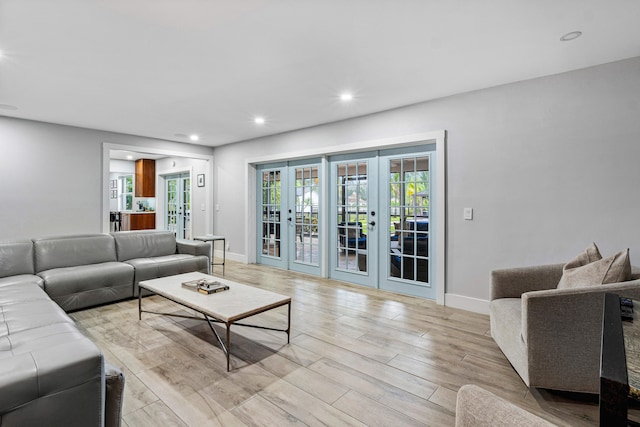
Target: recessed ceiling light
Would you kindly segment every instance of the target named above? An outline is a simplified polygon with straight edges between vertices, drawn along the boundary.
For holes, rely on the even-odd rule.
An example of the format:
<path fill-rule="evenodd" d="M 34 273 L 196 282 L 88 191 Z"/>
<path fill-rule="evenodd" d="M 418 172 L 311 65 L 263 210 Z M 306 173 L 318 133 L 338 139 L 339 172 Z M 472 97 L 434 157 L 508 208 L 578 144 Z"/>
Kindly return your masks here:
<path fill-rule="evenodd" d="M 189 136 L 189 139 L 192 141 L 197 141 L 199 140 L 199 136 L 197 134 L 193 134 Z"/>
<path fill-rule="evenodd" d="M 15 106 L 7 104 L 0 104 L 0 109 L 5 110 L 16 110 L 19 109 Z"/>
<path fill-rule="evenodd" d="M 574 40 L 581 36 L 583 32 L 579 31 L 572 31 L 574 32 L 570 32 L 564 35 L 560 38 L 560 41 L 569 41 Z"/>
<path fill-rule="evenodd" d="M 128 155 L 126 156 L 127 160 L 132 160 L 133 158 L 133 156 L 132 155 Z"/>
<path fill-rule="evenodd" d="M 347 92 L 340 94 L 340 100 L 343 101 L 351 101 L 353 98 L 353 94 Z"/>
<path fill-rule="evenodd" d="M 265 118 L 263 117 L 257 116 L 259 117 L 255 117 L 254 122 L 257 124 L 261 125 L 265 123 Z"/>

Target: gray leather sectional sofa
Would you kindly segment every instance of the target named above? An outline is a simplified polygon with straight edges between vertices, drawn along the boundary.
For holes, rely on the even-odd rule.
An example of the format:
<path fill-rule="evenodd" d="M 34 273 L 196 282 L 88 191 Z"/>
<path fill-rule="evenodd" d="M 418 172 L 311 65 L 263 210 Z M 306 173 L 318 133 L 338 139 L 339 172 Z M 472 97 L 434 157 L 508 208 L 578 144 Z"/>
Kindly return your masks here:
<path fill-rule="evenodd" d="M 96 345 L 82 334 L 65 312 L 133 297 L 136 293 L 137 281 L 191 271 L 209 272 L 209 246 L 205 242 L 176 241 L 171 232 L 143 231 L 118 233 L 51 237 L 0 243 L 0 425 L 63 425 L 68 426 L 119 425 L 124 379 L 121 372 L 105 363 L 101 352 Z"/>

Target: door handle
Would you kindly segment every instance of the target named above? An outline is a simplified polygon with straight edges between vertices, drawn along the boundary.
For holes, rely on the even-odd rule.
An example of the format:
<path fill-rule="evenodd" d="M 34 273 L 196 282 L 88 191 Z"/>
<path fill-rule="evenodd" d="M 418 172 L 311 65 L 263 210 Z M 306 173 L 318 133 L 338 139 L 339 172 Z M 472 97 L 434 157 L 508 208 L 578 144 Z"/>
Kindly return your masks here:
<path fill-rule="evenodd" d="M 369 225 L 374 226 L 376 225 L 375 221 L 371 221 L 369 224 Z"/>

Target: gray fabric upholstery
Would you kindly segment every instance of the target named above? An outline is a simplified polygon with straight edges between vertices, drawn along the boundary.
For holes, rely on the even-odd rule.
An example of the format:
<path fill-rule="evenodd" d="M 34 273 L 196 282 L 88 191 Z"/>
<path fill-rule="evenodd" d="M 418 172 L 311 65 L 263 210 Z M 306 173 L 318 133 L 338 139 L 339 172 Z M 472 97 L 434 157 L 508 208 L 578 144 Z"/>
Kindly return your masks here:
<path fill-rule="evenodd" d="M 492 286 L 490 308 L 491 335 L 527 386 L 588 393 L 597 393 L 599 388 L 599 365 L 602 309 L 604 293 L 610 292 L 636 299 L 640 298 L 640 279 L 636 277 L 632 281 L 573 289 L 554 289 L 562 273 L 562 264 L 492 271 Z"/>
<path fill-rule="evenodd" d="M 35 267 L 36 274 L 51 269 L 103 263 L 116 261 L 116 256 L 115 243 L 112 237 L 107 234 L 92 234 L 90 235 L 82 235 L 64 236 L 41 238 L 33 240 Z"/>
<path fill-rule="evenodd" d="M 113 238 L 115 239 L 118 261 L 122 262 L 138 258 L 147 258 L 163 256 L 175 254 L 177 250 L 177 245 L 175 237 L 173 233 L 169 231 L 159 231 L 152 230 L 148 231 L 142 231 L 122 232 L 112 233 Z"/>
<path fill-rule="evenodd" d="M 119 427 L 121 424 L 121 418 L 124 394 L 125 378 L 121 370 L 109 363 L 105 363 L 105 389 L 106 393 L 105 402 L 105 427 Z"/>
<path fill-rule="evenodd" d="M 474 385 L 464 385 L 458 390 L 456 405 L 456 427 L 546 427 L 555 425 L 541 418 L 486 390 Z"/>
<path fill-rule="evenodd" d="M 558 285 L 558 289 L 574 288 L 593 285 L 615 283 L 629 280 L 631 273 L 631 268 L 628 248 L 610 257 L 600 259 L 582 264 L 571 262 L 566 265 L 563 269 L 563 275 Z"/>
<path fill-rule="evenodd" d="M 45 283 L 45 291 L 64 309 L 68 311 L 132 297 L 132 286 L 134 275 L 133 267 L 125 263 L 113 262 L 107 262 L 90 265 L 79 265 L 74 267 L 58 268 L 41 272 L 38 275 L 43 278 Z"/>
<path fill-rule="evenodd" d="M 21 240 L 19 241 L 10 241 L 0 242 L 0 277 L 4 277 L 20 275 L 31 275 L 35 274 L 33 259 L 33 243 L 29 240 Z"/>

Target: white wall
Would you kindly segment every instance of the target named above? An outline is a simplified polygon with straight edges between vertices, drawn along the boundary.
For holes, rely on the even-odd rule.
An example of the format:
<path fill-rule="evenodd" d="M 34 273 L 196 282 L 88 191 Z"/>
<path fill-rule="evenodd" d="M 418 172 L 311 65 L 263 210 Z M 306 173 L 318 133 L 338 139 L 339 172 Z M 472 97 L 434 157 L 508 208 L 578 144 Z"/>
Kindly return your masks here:
<path fill-rule="evenodd" d="M 140 152 L 149 147 L 169 151 L 212 156 L 212 148 L 134 136 L 11 118 L 0 116 L 0 194 L 1 198 L 0 221 L 0 239 L 5 239 L 60 234 L 101 232 L 104 213 L 102 205 L 108 182 L 103 184 L 103 142 L 140 147 Z M 104 209 L 108 212 L 108 202 Z"/>
<path fill-rule="evenodd" d="M 488 300 L 490 271 L 495 268 L 565 262 L 593 241 L 599 245 L 604 256 L 629 246 L 633 263 L 640 265 L 640 230 L 638 226 L 640 170 L 640 57 L 573 72 L 511 84 L 436 100 L 368 116 L 215 148 L 215 203 L 220 204 L 220 212 L 214 212 L 215 233 L 227 234 L 233 253 L 244 254 L 244 160 L 250 158 L 301 150 L 305 147 L 323 147 L 394 136 L 441 130 L 447 130 L 447 296 L 454 304 L 482 310 Z M 474 221 L 463 221 L 463 207 L 474 207 Z"/>
<path fill-rule="evenodd" d="M 109 177 L 110 180 L 118 180 L 120 176 L 125 175 L 135 175 L 135 162 L 131 161 L 123 160 L 114 159 L 110 160 Z M 109 211 L 118 211 L 118 198 L 113 199 L 109 196 Z M 109 188 L 109 193 L 113 189 Z"/>

